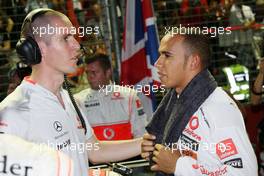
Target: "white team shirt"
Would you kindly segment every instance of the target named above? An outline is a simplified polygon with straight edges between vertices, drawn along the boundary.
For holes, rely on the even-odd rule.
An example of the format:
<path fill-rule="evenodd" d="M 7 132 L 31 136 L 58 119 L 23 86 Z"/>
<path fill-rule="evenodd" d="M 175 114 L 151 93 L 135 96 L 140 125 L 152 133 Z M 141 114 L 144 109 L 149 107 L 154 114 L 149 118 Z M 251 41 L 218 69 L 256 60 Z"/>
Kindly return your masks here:
<path fill-rule="evenodd" d="M 73 163 L 71 159 L 66 155 L 56 150 L 50 148 L 44 145 L 40 145 L 28 142 L 18 137 L 6 134 L 0 134 L 0 176 L 13 176 L 17 175 L 24 176 L 73 176 Z"/>
<path fill-rule="evenodd" d="M 88 169 L 88 157 L 86 149 L 91 149 L 91 147 L 99 147 L 91 144 L 85 144 L 86 140 L 92 136 L 93 132 L 88 122 L 86 120 L 87 132 L 86 136 L 84 135 L 84 131 L 81 125 L 80 121 L 67 93 L 64 89 L 60 91 L 64 103 L 65 109 L 63 108 L 58 99 L 53 93 L 39 85 L 29 80 L 23 80 L 22 84 L 18 86 L 16 90 L 0 103 L 0 132 L 2 132 L 19 136 L 29 141 L 37 143 L 44 143 L 50 147 L 60 150 L 67 154 L 72 160 L 73 158 L 75 175 L 82 176 L 87 175 Z"/>
<path fill-rule="evenodd" d="M 145 134 L 145 128 L 147 121 L 147 117 L 145 113 L 141 102 L 136 92 L 132 89 L 125 87 L 111 84 L 106 86 L 106 88 L 98 90 L 94 90 L 90 88 L 84 90 L 76 94 L 75 93 L 75 98 L 85 115 L 85 116 L 92 127 L 101 126 L 107 126 L 108 129 L 112 125 L 116 125 L 125 123 L 130 122 L 132 127 L 131 132 L 134 138 L 141 137 Z"/>
<path fill-rule="evenodd" d="M 235 103 L 221 88 L 217 88 L 207 99 L 194 114 L 185 128 L 178 142 L 178 147 L 183 156 L 179 158 L 176 164 L 175 176 L 196 176 L 201 175 L 224 176 L 257 176 L 257 160 L 247 134 L 246 131 L 242 115 Z"/>

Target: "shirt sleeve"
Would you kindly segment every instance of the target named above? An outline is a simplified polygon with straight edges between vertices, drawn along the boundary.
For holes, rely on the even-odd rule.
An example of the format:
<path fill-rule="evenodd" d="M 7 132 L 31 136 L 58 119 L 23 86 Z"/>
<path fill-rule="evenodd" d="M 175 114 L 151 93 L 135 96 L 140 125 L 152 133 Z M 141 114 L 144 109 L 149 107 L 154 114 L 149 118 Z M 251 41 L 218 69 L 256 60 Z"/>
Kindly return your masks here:
<path fill-rule="evenodd" d="M 30 127 L 30 116 L 26 112 L 22 111 L 21 112 L 15 109 L 9 108 L 3 109 L 5 110 L 0 111 L 0 133 L 3 133 L 10 134 L 24 138 L 27 138 L 28 134 L 28 130 Z"/>
<path fill-rule="evenodd" d="M 62 152 L 50 148 L 46 145 L 41 145 L 29 142 L 22 139 L 18 137 L 11 135 L 3 134 L 1 135 L 0 146 L 1 150 L 0 151 L 0 156 L 5 156 L 8 163 L 17 163 L 13 165 L 18 165 L 20 169 L 15 169 L 12 171 L 17 171 L 15 175 L 21 175 L 17 172 L 22 171 L 20 165 L 22 169 L 25 165 L 24 174 L 22 175 L 53 176 L 57 175 L 64 176 L 73 176 L 74 166 L 73 168 L 73 163 L 72 159 Z"/>
<path fill-rule="evenodd" d="M 225 127 L 227 128 L 216 129 L 214 133 L 210 136 L 211 140 L 210 145 L 208 145 L 212 148 L 208 148 L 212 153 L 211 158 L 207 157 L 207 160 L 203 158 L 199 158 L 199 155 L 207 155 L 203 153 L 198 154 L 197 160 L 187 156 L 180 157 L 176 165 L 175 176 L 187 176 L 210 175 L 237 176 L 257 176 L 257 163 L 255 155 L 251 145 L 247 136 L 243 131 L 235 127 Z M 203 146 L 201 150 L 207 150 Z"/>
<path fill-rule="evenodd" d="M 132 131 L 134 138 L 141 137 L 144 135 L 145 131 L 145 127 L 147 123 L 147 116 L 142 105 L 141 101 L 138 96 L 137 96 L 135 92 L 132 91 L 130 94 L 129 101 L 129 115 L 131 119 L 130 120 L 132 127 Z"/>

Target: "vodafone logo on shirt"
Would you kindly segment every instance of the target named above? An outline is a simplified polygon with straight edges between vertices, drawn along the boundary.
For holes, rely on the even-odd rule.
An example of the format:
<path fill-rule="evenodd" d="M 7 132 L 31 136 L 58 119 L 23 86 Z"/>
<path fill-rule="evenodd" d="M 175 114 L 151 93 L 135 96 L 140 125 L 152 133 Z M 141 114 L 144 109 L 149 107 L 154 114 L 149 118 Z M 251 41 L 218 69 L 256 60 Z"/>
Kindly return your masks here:
<path fill-rule="evenodd" d="M 218 156 L 221 160 L 228 157 L 232 156 L 238 153 L 235 145 L 232 139 L 230 138 L 225 140 L 224 140 L 218 143 L 217 142 L 216 148 L 216 152 Z"/>
<path fill-rule="evenodd" d="M 136 107 L 139 108 L 143 105 L 142 104 L 140 100 L 138 98 L 136 101 Z"/>
<path fill-rule="evenodd" d="M 194 117 L 191 117 L 189 124 L 190 129 L 193 130 L 197 129 L 199 126 L 199 121 L 197 116 L 192 116 Z"/>
<path fill-rule="evenodd" d="M 122 97 L 120 92 L 113 92 L 111 99 L 112 100 L 116 100 L 123 99 L 123 97 Z"/>

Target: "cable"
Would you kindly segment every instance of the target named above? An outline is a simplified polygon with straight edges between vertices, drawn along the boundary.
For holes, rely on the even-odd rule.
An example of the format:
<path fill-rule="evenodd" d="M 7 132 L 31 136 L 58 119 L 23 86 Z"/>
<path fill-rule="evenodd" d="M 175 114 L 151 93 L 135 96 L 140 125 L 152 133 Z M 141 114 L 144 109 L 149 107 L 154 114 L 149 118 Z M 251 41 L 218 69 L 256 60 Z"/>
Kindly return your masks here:
<path fill-rule="evenodd" d="M 87 131 L 87 130 L 85 122 L 83 117 L 78 107 L 71 91 L 70 86 L 69 88 L 69 83 L 67 79 L 67 77 L 68 76 L 64 75 L 64 85 L 66 89 L 67 90 L 71 101 L 78 115 L 81 122 L 83 129 L 84 127 L 85 133 L 86 135 Z"/>
<path fill-rule="evenodd" d="M 87 131 L 87 128 L 83 117 L 78 107 L 71 91 L 70 86 L 69 88 L 69 83 L 67 77 L 67 75 L 64 75 L 64 85 L 66 89 L 67 90 L 71 101 L 75 109 L 77 114 L 78 114 L 80 120 L 83 128 L 84 128 L 85 132 L 86 135 Z M 79 64 L 81 64 L 83 62 L 81 58 L 84 54 L 87 54 L 87 52 L 85 48 L 81 43 L 80 46 L 80 52 L 81 52 L 79 57 L 79 61 L 78 59 Z"/>

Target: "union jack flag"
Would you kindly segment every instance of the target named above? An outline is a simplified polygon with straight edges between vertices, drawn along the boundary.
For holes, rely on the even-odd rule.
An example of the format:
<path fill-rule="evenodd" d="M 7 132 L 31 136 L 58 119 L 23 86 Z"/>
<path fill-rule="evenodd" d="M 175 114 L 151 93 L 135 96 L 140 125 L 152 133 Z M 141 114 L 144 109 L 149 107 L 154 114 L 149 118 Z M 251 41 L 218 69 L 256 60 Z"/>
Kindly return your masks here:
<path fill-rule="evenodd" d="M 152 86 L 154 82 L 155 83 L 159 83 L 160 81 L 156 70 L 154 65 L 159 56 L 158 52 L 159 42 L 156 29 L 155 18 L 153 15 L 153 8 L 151 0 L 126 0 L 126 7 L 125 24 L 123 36 L 122 56 L 121 69 L 121 85 L 140 85 L 144 86 L 148 85 Z M 150 108 L 152 112 L 156 106 L 153 94 L 152 92 L 150 95 L 144 95 L 140 97 L 142 101 L 144 108 Z"/>

